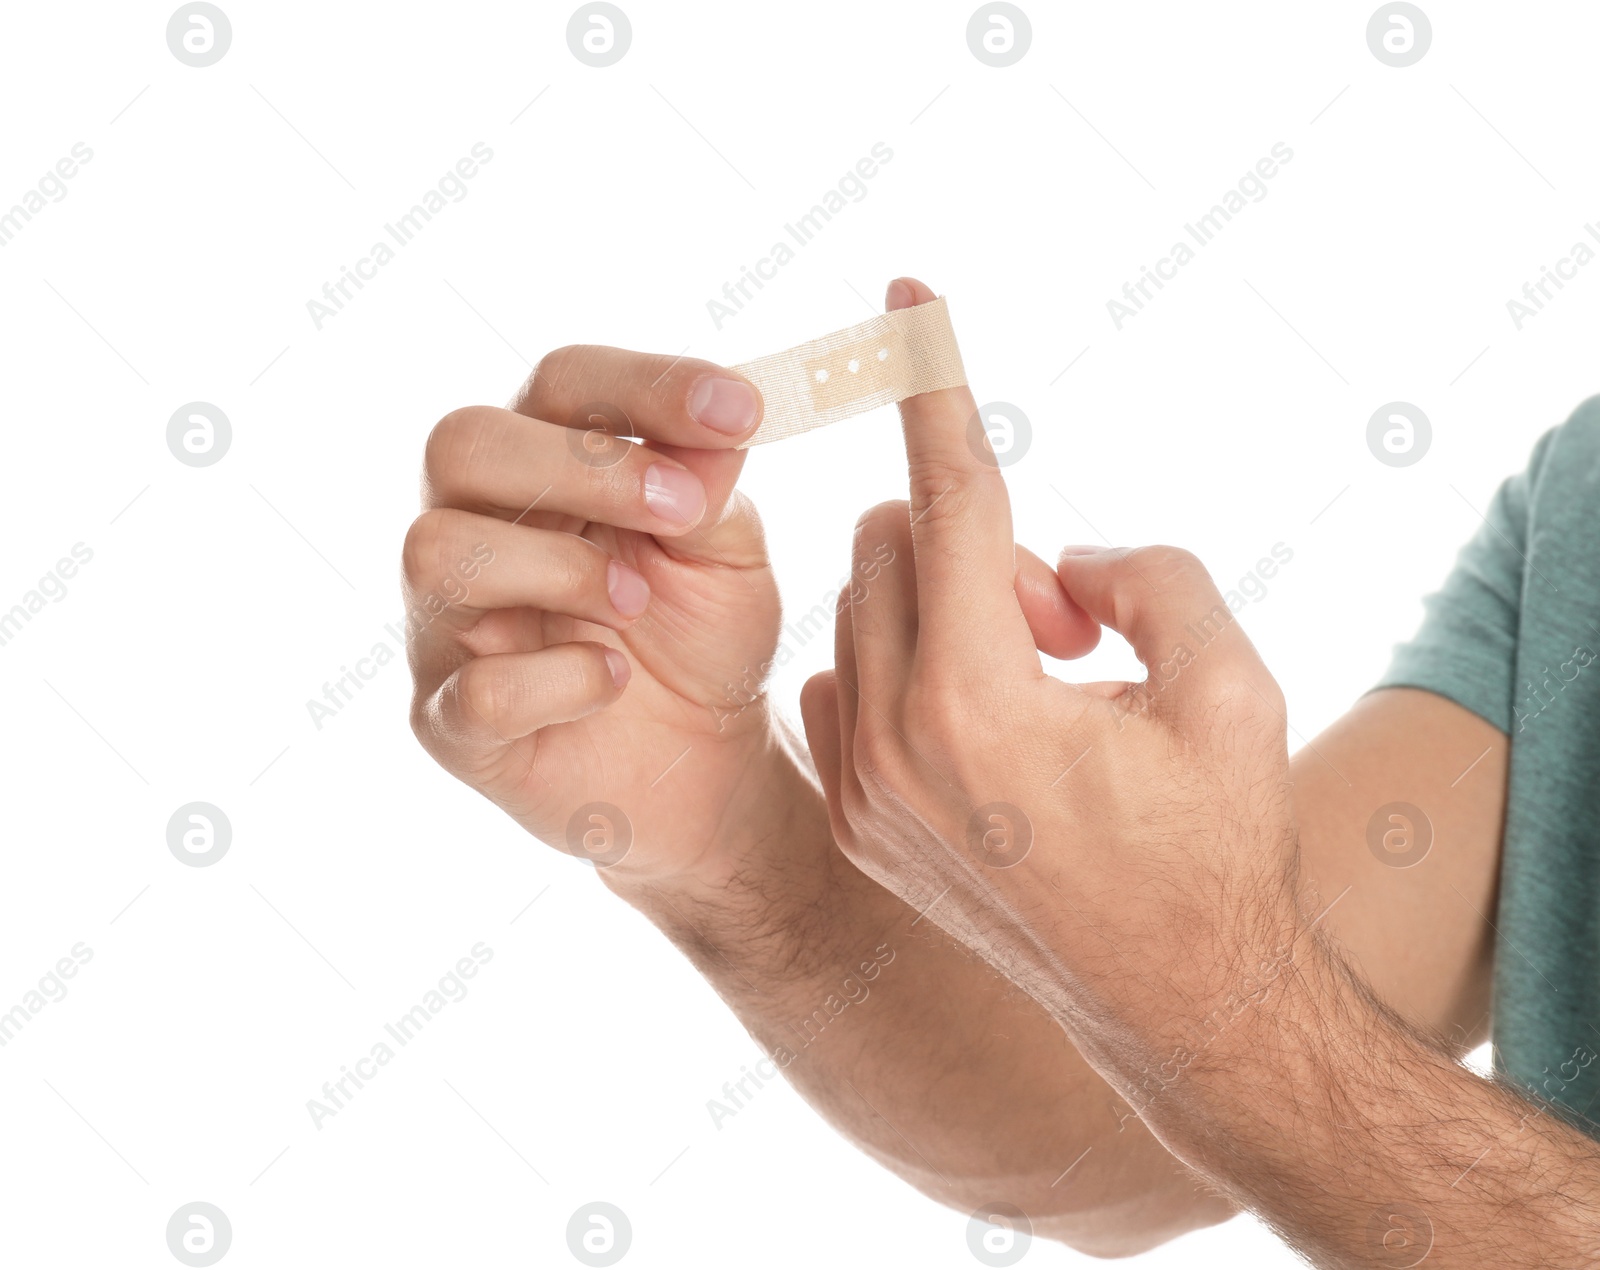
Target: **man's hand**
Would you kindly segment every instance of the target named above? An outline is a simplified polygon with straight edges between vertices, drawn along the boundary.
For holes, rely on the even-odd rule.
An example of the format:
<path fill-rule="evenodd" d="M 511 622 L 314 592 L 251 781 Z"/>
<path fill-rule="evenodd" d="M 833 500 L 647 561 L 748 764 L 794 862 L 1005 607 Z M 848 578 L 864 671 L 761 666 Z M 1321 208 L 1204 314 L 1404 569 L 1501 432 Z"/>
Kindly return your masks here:
<path fill-rule="evenodd" d="M 808 737 L 825 786 L 837 842 L 863 870 L 977 950 L 1058 1015 L 1093 1062 L 1111 1045 L 1137 1070 L 1166 1061 L 1188 1035 L 1182 1024 L 1224 1004 L 1235 982 L 1256 983 L 1293 938 L 1292 874 L 1295 850 L 1282 696 L 1216 589 L 1194 558 L 1170 548 L 1068 553 L 1057 570 L 1066 596 L 1097 621 L 1125 635 L 1151 674 L 1146 683 L 1073 686 L 1045 674 L 1016 595 L 1010 510 L 998 467 L 968 445 L 976 403 L 964 387 L 915 397 L 903 403 L 912 502 L 880 506 L 859 522 L 857 551 L 887 540 L 898 562 L 867 595 L 853 595 L 838 617 L 835 672 L 814 678 L 803 697 Z"/>
<path fill-rule="evenodd" d="M 1299 848 L 1281 693 L 1194 558 L 1173 549 L 1067 551 L 1057 570 L 1065 594 L 1088 615 L 1126 636 L 1148 672 L 1144 682 L 1072 686 L 1045 675 L 1012 590 L 1011 517 L 997 469 L 966 445 L 975 404 L 964 389 L 903 402 L 911 477 L 911 504 L 886 504 L 862 518 L 857 545 L 889 541 L 912 567 L 886 571 L 868 595 L 851 594 L 836 623 L 836 670 L 810 680 L 802 703 L 837 842 L 860 868 L 980 953 L 1043 1006 L 1162 1143 L 1221 1192 L 1255 1211 L 1318 1267 L 1600 1265 L 1600 1147 L 1549 1111 L 1456 1065 L 1449 1046 L 1381 1000 L 1320 923 L 1344 893 L 1305 907 L 1297 901 Z M 1315 837 L 1328 853 L 1328 827 L 1345 813 L 1323 795 Z M 1372 711 L 1404 709 L 1392 696 Z"/>
<path fill-rule="evenodd" d="M 752 761 L 771 745 L 761 681 L 779 635 L 778 599 L 755 509 L 734 487 L 745 453 L 731 449 L 760 421 L 760 395 L 742 378 L 707 363 L 580 345 L 546 355 L 510 408 L 468 407 L 438 423 L 426 446 L 423 511 L 406 536 L 403 558 L 414 680 L 413 726 L 422 743 L 445 768 L 489 797 L 543 841 L 625 874 L 654 878 L 717 868 L 723 822 L 761 794 Z M 686 767 L 677 780 L 661 778 L 678 762 Z"/>

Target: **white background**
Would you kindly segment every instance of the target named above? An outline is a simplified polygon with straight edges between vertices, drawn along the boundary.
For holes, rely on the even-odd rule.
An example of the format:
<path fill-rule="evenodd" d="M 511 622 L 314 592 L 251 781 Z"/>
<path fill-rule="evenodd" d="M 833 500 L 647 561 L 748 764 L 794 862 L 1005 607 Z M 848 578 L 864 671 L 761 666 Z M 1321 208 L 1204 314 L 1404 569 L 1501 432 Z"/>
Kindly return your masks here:
<path fill-rule="evenodd" d="M 969 1266 L 964 1217 L 920 1197 L 848 1146 L 783 1085 L 715 1129 L 704 1105 L 758 1050 L 681 957 L 576 862 L 546 849 L 427 760 L 406 727 L 407 671 L 394 661 L 319 732 L 305 705 L 401 616 L 396 566 L 428 428 L 453 406 L 503 400 L 549 347 L 590 341 L 737 362 L 866 318 L 892 276 L 913 272 L 948 297 L 974 392 L 1026 410 L 1035 441 L 1009 473 L 1020 539 L 1049 558 L 1063 542 L 1182 543 L 1231 584 L 1281 541 L 1294 558 L 1241 618 L 1286 689 L 1297 734 L 1312 737 L 1374 680 L 1502 477 L 1522 464 L 1535 437 L 1592 391 L 1600 264 L 1590 266 L 1519 332 L 1505 304 L 1599 220 L 1592 75 L 1600 16 L 1590 5 L 1428 4 L 1433 47 L 1409 69 L 1381 65 L 1365 42 L 1371 4 L 1029 5 L 1034 43 L 1013 68 L 983 66 L 966 47 L 970 3 L 626 5 L 634 42 L 614 67 L 583 66 L 566 46 L 567 5 L 226 3 L 233 43 L 220 63 L 196 70 L 168 52 L 164 4 L 7 5 L 0 55 L 0 210 L 83 141 L 94 157 L 0 253 L 0 361 L 6 430 L 0 611 L 19 601 L 79 541 L 94 558 L 0 653 L 7 739 L 0 1011 L 82 940 L 94 959 L 0 1054 L 7 1262 L 19 1266 L 171 1266 L 166 1219 L 192 1199 L 220 1205 L 235 1231 L 226 1265 L 569 1265 L 564 1225 L 580 1202 L 609 1199 L 632 1218 L 631 1266 Z M 844 576 L 856 514 L 905 488 L 897 425 L 889 410 L 752 455 L 743 483 L 762 509 L 789 608 L 806 611 Z M 319 1131 L 304 1105 L 480 940 L 495 953 L 460 1001 Z M 454 203 L 320 331 L 305 305 L 479 141 L 495 155 Z M 1192 264 L 1119 332 L 1105 305 L 1280 141 L 1295 157 Z M 743 311 L 716 330 L 705 305 L 881 140 L 894 159 Z M 1153 1267 L 1299 1264 L 1261 1228 L 1240 1219 L 1134 1262 Z M 235 836 L 220 864 L 190 869 L 167 851 L 167 817 L 193 799 L 224 808 Z M 1423 462 L 1391 469 L 1366 449 L 1368 416 L 1394 399 L 1419 405 L 1435 429 Z M 225 410 L 235 435 L 221 463 L 191 469 L 166 449 L 168 416 L 196 399 Z M 786 707 L 831 651 L 818 640 L 773 683 Z M 1132 675 L 1126 646 L 1109 638 L 1082 677 Z M 1027 1264 L 1088 1263 L 1038 1242 Z"/>

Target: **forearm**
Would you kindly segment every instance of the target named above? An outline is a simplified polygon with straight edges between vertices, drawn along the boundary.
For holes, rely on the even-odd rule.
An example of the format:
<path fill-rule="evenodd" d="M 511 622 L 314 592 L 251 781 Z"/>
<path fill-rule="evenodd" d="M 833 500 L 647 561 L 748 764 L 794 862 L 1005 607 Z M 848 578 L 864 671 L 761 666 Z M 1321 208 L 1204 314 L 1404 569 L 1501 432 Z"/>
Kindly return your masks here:
<path fill-rule="evenodd" d="M 793 737 L 780 730 L 746 783 L 760 794 L 725 819 L 741 840 L 714 853 L 719 864 L 698 882 L 651 880 L 603 870 L 609 885 L 663 929 L 716 988 L 785 1077 L 847 1137 L 924 1192 L 963 1211 L 1000 1199 L 1024 1209 L 1038 1232 L 1092 1252 L 1130 1253 L 1231 1215 L 1232 1206 L 1197 1190 L 1196 1179 L 1166 1151 L 1087 1063 L 1043 1008 L 916 911 L 862 874 L 833 846 L 824 803 Z"/>
<path fill-rule="evenodd" d="M 1302 938 L 1282 986 L 1237 1021 L 1144 1114 L 1172 1150 L 1259 1215 L 1318 1267 L 1427 1264 L 1446 1268 L 1526 1265 L 1585 1267 L 1600 1263 L 1600 1146 L 1543 1108 L 1461 1067 L 1382 1005 L 1317 931 Z"/>

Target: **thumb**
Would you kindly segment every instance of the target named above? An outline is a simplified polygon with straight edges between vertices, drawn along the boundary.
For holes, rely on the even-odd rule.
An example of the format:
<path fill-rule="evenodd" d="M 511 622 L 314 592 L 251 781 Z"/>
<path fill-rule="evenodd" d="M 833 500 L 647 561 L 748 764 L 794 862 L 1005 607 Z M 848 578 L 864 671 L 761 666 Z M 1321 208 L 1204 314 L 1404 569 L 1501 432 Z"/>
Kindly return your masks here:
<path fill-rule="evenodd" d="M 1192 553 L 1169 546 L 1152 546 L 1130 550 L 1118 548 L 1065 548 L 1056 571 L 1068 595 L 1095 620 L 1123 635 L 1152 678 L 1162 679 L 1162 700 L 1180 704 L 1213 699 L 1213 694 L 1245 683 L 1256 688 L 1271 703 L 1279 691 L 1206 569 Z"/>
<path fill-rule="evenodd" d="M 1053 658 L 1065 660 L 1084 656 L 1098 644 L 1101 626 L 1067 595 L 1055 571 L 1034 553 L 1019 544 L 1016 548 L 1015 592 L 1022 612 L 1039 651 Z"/>
<path fill-rule="evenodd" d="M 704 514 L 694 529 L 684 535 L 657 539 L 661 548 L 676 559 L 748 569 L 765 567 L 769 562 L 761 522 L 752 502 L 735 488 L 748 451 L 736 450 L 709 450 L 652 443 L 651 448 L 684 465 L 699 479 L 705 490 L 706 504 Z"/>

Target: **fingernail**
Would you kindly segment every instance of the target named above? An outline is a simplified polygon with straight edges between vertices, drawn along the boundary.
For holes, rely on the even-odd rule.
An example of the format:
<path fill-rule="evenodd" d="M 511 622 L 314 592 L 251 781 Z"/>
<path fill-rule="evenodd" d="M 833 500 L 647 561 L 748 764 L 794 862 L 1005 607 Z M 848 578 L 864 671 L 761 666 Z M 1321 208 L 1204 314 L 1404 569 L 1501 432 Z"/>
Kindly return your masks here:
<path fill-rule="evenodd" d="M 663 519 L 686 525 L 692 525 L 698 521 L 705 509 L 706 497 L 703 485 L 693 473 L 684 468 L 654 462 L 645 472 L 644 496 L 649 509 Z"/>
<path fill-rule="evenodd" d="M 1107 549 L 1103 547 L 1094 545 L 1070 545 L 1062 548 L 1060 552 L 1061 556 L 1082 556 L 1098 554 Z"/>
<path fill-rule="evenodd" d="M 626 656 L 620 650 L 608 648 L 605 651 L 605 658 L 616 688 L 620 689 L 626 685 L 631 676 L 631 666 Z"/>
<path fill-rule="evenodd" d="M 612 603 L 619 614 L 628 618 L 636 617 L 645 611 L 650 599 L 650 590 L 646 581 L 637 571 L 616 561 L 608 563 L 607 578 L 607 590 Z"/>
<path fill-rule="evenodd" d="M 737 435 L 747 430 L 755 423 L 759 407 L 756 391 L 743 381 L 714 377 L 701 380 L 692 390 L 689 402 L 689 413 L 702 425 L 725 435 Z"/>

